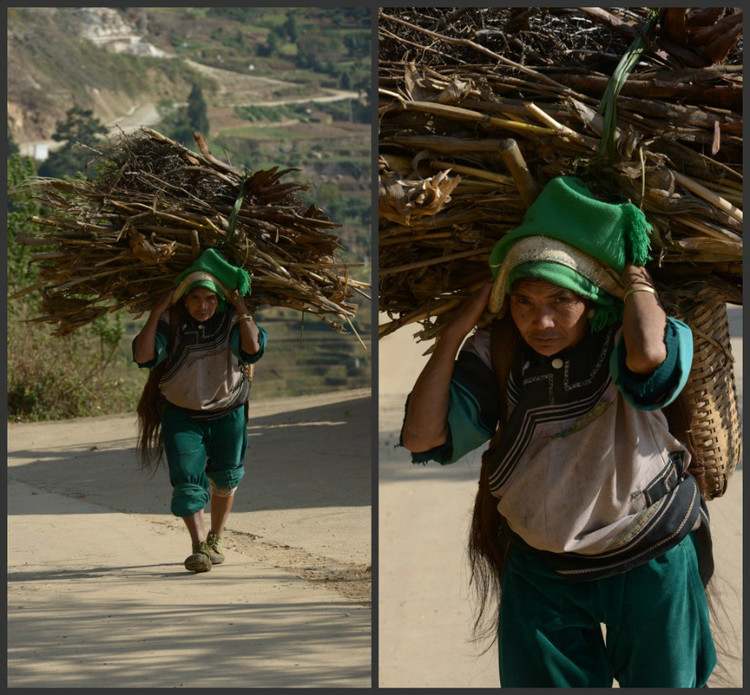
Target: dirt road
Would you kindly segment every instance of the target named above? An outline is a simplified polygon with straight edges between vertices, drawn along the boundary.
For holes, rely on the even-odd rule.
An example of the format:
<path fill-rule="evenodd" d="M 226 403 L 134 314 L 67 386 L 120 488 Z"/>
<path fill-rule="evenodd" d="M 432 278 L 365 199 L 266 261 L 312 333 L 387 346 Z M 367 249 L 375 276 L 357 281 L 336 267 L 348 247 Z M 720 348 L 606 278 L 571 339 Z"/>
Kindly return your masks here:
<path fill-rule="evenodd" d="M 369 687 L 371 675 L 370 546 L 371 492 L 369 391 L 354 391 L 252 403 L 246 476 L 239 489 L 226 534 L 227 562 L 199 576 L 186 572 L 181 563 L 190 550 L 189 538 L 180 521 L 169 515 L 170 488 L 165 469 L 151 477 L 137 469 L 134 453 L 135 429 L 132 415 L 49 423 L 8 425 L 8 686 L 13 687 Z"/>

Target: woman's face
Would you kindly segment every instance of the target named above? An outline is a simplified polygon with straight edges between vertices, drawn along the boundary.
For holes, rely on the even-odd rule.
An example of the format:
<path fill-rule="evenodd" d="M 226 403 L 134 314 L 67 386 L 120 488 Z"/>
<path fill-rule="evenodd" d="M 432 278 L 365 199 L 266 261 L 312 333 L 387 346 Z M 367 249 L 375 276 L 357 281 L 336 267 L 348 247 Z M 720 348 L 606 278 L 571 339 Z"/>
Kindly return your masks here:
<path fill-rule="evenodd" d="M 511 315 L 521 335 L 528 345 L 538 353 L 545 356 L 551 356 L 578 343 L 584 336 L 588 328 L 587 305 L 580 296 L 569 290 L 538 279 L 525 278 L 517 280 L 513 285 L 510 294 L 510 307 Z"/>
<path fill-rule="evenodd" d="M 198 287 L 192 290 L 186 295 L 184 300 L 186 308 L 191 317 L 200 322 L 206 321 L 212 317 L 216 311 L 219 301 L 218 295 L 214 292 L 207 288 Z"/>

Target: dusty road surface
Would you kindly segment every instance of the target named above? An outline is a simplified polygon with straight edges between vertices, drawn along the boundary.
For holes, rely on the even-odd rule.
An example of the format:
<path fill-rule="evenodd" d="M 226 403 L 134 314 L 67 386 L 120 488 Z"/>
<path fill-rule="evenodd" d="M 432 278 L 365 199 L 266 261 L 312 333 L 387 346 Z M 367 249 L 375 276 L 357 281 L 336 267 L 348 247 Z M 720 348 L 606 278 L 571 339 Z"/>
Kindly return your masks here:
<path fill-rule="evenodd" d="M 411 464 L 407 450 L 396 447 L 406 395 L 427 359 L 421 355 L 430 343 L 414 343 L 409 329 L 402 329 L 379 341 L 379 603 L 379 687 L 498 688 L 497 653 L 494 646 L 482 653 L 487 644 L 471 643 L 472 618 L 466 552 L 466 541 L 479 472 L 481 451 L 475 452 L 448 466 Z M 714 579 L 726 610 L 720 622 L 730 648 L 742 657 L 742 502 L 743 472 L 736 471 L 724 496 L 709 503 L 714 540 L 717 571 Z M 732 306 L 728 314 L 738 396 L 742 397 L 742 309 Z M 712 677 L 710 687 L 742 687 L 742 661 L 725 659 L 726 679 L 723 683 Z"/>
<path fill-rule="evenodd" d="M 169 514 L 170 487 L 165 469 L 152 476 L 138 470 L 135 458 L 135 423 L 133 415 L 8 426 L 8 687 L 369 687 L 371 683 L 371 413 L 369 391 L 350 391 L 318 396 L 252 402 L 246 475 L 240 487 L 226 533 L 226 562 L 204 574 L 189 574 L 181 564 L 190 551 L 189 538 L 180 521 Z"/>

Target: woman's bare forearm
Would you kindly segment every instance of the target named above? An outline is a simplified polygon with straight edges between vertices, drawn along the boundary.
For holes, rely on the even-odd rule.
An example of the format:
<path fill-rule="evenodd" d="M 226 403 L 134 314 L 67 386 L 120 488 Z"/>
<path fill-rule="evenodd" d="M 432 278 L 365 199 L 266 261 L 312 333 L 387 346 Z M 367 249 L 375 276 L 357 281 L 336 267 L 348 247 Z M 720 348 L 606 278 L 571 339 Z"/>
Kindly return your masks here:
<path fill-rule="evenodd" d="M 134 340 L 134 347 L 133 351 L 134 361 L 140 364 L 144 364 L 154 359 L 156 355 L 155 342 L 159 319 L 169 306 L 171 302 L 172 294 L 171 290 L 161 295 L 152 308 L 146 323 Z"/>
<path fill-rule="evenodd" d="M 631 372 L 642 374 L 651 374 L 666 358 L 665 332 L 666 328 L 666 314 L 660 304 L 655 292 L 650 291 L 653 287 L 653 282 L 645 268 L 637 266 L 627 265 L 624 270 L 621 278 L 626 290 L 626 295 L 624 300 L 623 333 L 626 351 L 626 365 Z"/>
<path fill-rule="evenodd" d="M 403 446 L 413 452 L 427 451 L 444 443 L 448 435 L 448 414 L 450 395 L 450 386 L 456 356 L 464 340 L 475 327 L 487 305 L 491 288 L 491 282 L 466 301 L 461 307 L 455 318 L 445 327 L 432 355 L 417 379 L 409 397 L 402 435 Z"/>
<path fill-rule="evenodd" d="M 454 336 L 442 335 L 432 355 L 417 379 L 409 397 L 402 435 L 403 446 L 411 451 L 427 451 L 446 442 L 448 431 L 447 420 L 451 379 L 456 355 L 465 336 Z"/>

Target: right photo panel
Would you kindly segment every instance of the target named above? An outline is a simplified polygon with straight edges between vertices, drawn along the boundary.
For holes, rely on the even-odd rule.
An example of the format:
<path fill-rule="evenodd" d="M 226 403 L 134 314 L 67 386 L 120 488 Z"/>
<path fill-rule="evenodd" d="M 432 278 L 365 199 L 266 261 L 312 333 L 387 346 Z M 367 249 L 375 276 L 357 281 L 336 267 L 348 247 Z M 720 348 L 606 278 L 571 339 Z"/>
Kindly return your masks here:
<path fill-rule="evenodd" d="M 384 7 L 378 12 L 379 343 L 378 686 L 382 688 L 600 687 L 741 688 L 742 682 L 742 396 L 743 14 L 740 8 L 432 8 Z"/>

